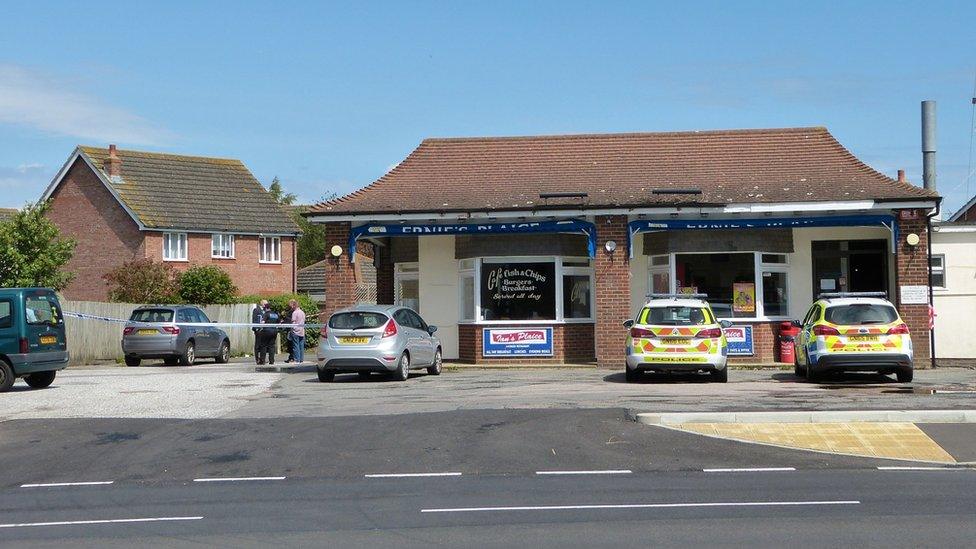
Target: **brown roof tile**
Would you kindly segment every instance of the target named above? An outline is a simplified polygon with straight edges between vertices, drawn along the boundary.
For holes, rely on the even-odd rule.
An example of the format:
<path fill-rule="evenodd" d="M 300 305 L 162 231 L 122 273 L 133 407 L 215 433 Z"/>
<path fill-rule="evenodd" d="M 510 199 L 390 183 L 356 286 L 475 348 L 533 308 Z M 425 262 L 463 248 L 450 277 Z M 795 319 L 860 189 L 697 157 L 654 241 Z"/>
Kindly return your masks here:
<path fill-rule="evenodd" d="M 636 207 L 685 203 L 710 204 L 928 198 L 936 195 L 915 186 L 887 177 L 858 160 L 823 127 L 802 128 L 518 137 L 446 138 L 425 139 L 403 162 L 372 184 L 349 195 L 311 207 L 310 213 L 326 214 L 546 209 L 580 205 L 580 199 L 540 199 L 539 193 L 566 192 L 589 193 L 582 203 L 589 207 Z M 652 194 L 653 189 L 689 189 L 701 189 L 701 195 Z"/>

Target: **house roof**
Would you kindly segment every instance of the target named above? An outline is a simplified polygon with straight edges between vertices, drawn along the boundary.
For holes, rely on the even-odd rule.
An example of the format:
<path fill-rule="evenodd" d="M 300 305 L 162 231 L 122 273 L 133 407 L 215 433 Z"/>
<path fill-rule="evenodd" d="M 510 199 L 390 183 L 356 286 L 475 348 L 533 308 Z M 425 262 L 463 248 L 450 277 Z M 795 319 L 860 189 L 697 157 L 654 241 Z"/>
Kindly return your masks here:
<path fill-rule="evenodd" d="M 0 208 L 0 221 L 4 221 L 12 217 L 18 212 L 18 209 L 12 208 Z"/>
<path fill-rule="evenodd" d="M 976 208 L 976 195 L 964 205 L 949 218 L 948 221 L 957 221 L 963 218 L 970 209 Z"/>
<path fill-rule="evenodd" d="M 144 228 L 233 232 L 248 234 L 296 234 L 301 231 L 288 214 L 277 203 L 240 160 L 144 152 L 118 149 L 117 154 L 121 160 L 121 182 L 112 182 L 103 165 L 109 154 L 108 148 L 81 146 L 76 150 L 99 172 L 101 179 L 111 185 L 113 192 Z"/>
<path fill-rule="evenodd" d="M 340 198 L 313 206 L 308 213 L 323 216 L 343 214 L 562 209 L 568 207 L 648 207 L 684 204 L 721 205 L 736 203 L 804 202 L 882 199 L 933 199 L 937 194 L 883 175 L 857 159 L 823 127 L 802 128 L 514 137 L 442 138 L 425 139 L 403 162 L 367 187 Z M 587 193 L 587 198 L 540 198 L 540 193 Z M 653 190 L 701 189 L 701 195 L 654 193 Z"/>
<path fill-rule="evenodd" d="M 323 293 L 325 290 L 325 282 L 328 264 L 328 260 L 326 259 L 299 269 L 296 274 L 297 278 L 297 289 L 299 293 Z"/>

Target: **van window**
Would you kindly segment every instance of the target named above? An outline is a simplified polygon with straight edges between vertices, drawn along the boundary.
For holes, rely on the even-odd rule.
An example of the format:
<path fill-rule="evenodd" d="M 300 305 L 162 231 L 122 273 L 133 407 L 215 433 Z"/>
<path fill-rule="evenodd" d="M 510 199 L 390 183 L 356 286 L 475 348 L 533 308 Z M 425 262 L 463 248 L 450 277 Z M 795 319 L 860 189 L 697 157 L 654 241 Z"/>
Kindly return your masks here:
<path fill-rule="evenodd" d="M 13 325 L 12 310 L 12 301 L 0 301 L 0 328 L 8 328 Z"/>
<path fill-rule="evenodd" d="M 169 309 L 140 309 L 133 312 L 130 317 L 130 321 L 139 322 L 163 322 L 167 323 L 172 321 L 173 317 L 173 311 Z"/>
<path fill-rule="evenodd" d="M 35 325 L 49 324 L 56 325 L 63 323 L 58 305 L 52 298 L 46 295 L 28 295 L 25 300 L 25 316 L 28 324 Z"/>
<path fill-rule="evenodd" d="M 856 325 L 887 324 L 895 321 L 898 317 L 896 310 L 891 306 L 875 304 L 853 304 L 828 307 L 825 314 L 825 321 L 838 325 Z"/>

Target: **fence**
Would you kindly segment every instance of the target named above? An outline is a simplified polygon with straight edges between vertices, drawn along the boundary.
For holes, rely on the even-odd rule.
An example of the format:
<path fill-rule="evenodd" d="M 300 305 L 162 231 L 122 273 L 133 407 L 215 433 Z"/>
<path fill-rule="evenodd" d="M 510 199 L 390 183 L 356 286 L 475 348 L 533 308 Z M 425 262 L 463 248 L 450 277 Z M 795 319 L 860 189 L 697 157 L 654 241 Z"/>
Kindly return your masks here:
<path fill-rule="evenodd" d="M 68 348 L 72 364 L 83 364 L 101 361 L 122 359 L 121 343 L 122 325 L 118 323 L 90 320 L 67 317 L 65 321 Z M 132 311 L 141 305 L 133 304 L 78 301 L 61 301 L 62 309 L 67 311 L 120 319 L 128 319 Z M 253 305 L 246 304 L 204 306 L 203 309 L 211 320 L 217 322 L 250 322 L 250 315 Z M 250 329 L 245 327 L 222 327 L 230 339 L 232 354 L 253 353 L 253 335 Z"/>

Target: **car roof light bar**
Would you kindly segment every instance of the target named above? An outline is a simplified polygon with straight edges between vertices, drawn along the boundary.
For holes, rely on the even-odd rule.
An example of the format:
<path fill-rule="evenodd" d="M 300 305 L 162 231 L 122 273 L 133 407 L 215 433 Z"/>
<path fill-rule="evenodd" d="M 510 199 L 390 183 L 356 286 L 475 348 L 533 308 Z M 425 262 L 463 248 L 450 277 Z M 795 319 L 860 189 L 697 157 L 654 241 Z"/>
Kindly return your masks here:
<path fill-rule="evenodd" d="M 878 291 L 876 292 L 826 292 L 818 294 L 818 299 L 840 298 L 861 297 L 876 297 L 887 298 L 887 292 Z"/>

